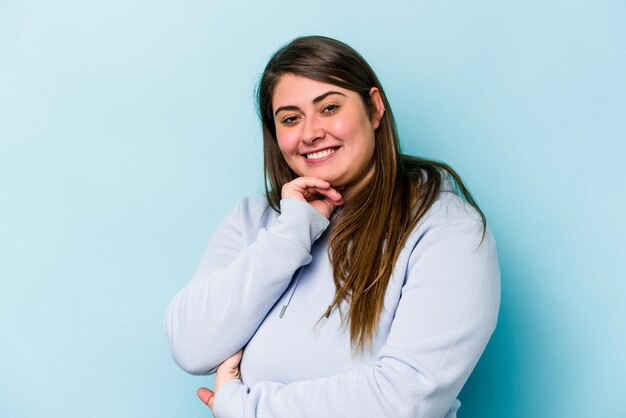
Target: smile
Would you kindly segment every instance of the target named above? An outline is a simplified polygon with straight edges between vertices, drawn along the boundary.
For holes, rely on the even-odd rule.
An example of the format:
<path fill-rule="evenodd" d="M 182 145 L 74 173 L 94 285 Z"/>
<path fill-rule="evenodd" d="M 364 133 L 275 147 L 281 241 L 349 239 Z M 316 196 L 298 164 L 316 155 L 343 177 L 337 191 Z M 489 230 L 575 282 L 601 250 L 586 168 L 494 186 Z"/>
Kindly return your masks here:
<path fill-rule="evenodd" d="M 334 153 L 338 148 L 328 148 L 323 150 L 312 153 L 305 154 L 306 158 L 311 160 L 320 159 L 328 156 Z"/>

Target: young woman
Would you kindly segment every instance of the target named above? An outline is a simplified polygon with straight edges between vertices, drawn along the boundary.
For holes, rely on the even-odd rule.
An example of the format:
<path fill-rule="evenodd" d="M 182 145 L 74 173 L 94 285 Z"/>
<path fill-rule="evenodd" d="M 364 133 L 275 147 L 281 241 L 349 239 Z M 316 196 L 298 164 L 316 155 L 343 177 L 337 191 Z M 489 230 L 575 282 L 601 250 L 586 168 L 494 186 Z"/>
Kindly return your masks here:
<path fill-rule="evenodd" d="M 263 417 L 455 417 L 460 404 L 456 398 L 478 360 L 495 328 L 500 298 L 499 270 L 494 240 L 482 214 L 458 175 L 447 165 L 401 154 L 392 112 L 380 82 L 364 59 L 350 47 L 329 37 L 299 37 L 276 52 L 267 65 L 258 88 L 259 110 L 263 125 L 266 196 L 242 199 L 219 227 L 192 281 L 171 301 L 165 321 L 173 358 L 184 370 L 197 375 L 217 372 L 214 391 L 202 388 L 197 392 L 218 418 Z"/>

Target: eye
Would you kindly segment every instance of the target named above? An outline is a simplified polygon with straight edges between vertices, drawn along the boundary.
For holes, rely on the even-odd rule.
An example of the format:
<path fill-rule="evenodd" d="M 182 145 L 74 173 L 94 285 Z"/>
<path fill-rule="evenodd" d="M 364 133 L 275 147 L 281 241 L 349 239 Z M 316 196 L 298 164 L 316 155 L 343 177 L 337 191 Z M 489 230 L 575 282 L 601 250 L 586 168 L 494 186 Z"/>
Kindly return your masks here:
<path fill-rule="evenodd" d="M 295 124 L 299 118 L 298 116 L 294 115 L 289 115 L 281 118 L 280 121 L 281 124 L 287 126 L 291 126 Z"/>
<path fill-rule="evenodd" d="M 337 104 L 333 103 L 329 103 L 323 107 L 322 112 L 328 114 L 336 112 L 339 108 L 340 106 Z"/>

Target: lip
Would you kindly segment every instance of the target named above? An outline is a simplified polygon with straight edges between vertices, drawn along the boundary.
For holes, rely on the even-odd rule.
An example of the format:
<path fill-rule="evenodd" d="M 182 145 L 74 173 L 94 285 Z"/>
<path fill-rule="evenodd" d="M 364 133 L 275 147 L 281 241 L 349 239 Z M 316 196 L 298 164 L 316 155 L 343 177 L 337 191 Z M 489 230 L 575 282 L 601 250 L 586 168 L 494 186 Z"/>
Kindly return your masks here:
<path fill-rule="evenodd" d="M 332 158 L 338 150 L 339 150 L 340 146 L 332 146 L 330 147 L 321 148 L 317 150 L 313 150 L 302 154 L 302 156 L 308 164 L 315 164 L 324 162 Z M 308 158 L 307 155 L 313 154 L 325 151 L 327 150 L 333 150 L 329 154 L 322 157 L 316 158 Z"/>

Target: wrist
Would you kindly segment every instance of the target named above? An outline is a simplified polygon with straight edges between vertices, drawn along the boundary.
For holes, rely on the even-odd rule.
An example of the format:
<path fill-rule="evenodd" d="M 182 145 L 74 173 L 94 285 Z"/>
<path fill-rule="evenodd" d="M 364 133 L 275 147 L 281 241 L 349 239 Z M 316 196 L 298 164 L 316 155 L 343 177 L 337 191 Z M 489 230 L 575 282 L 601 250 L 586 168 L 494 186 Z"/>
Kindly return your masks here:
<path fill-rule="evenodd" d="M 244 407 L 248 394 L 248 388 L 243 384 L 241 380 L 235 379 L 224 383 L 220 390 L 215 392 L 214 405 L 213 410 L 215 417 L 224 418 L 241 418 L 244 414 Z"/>

